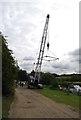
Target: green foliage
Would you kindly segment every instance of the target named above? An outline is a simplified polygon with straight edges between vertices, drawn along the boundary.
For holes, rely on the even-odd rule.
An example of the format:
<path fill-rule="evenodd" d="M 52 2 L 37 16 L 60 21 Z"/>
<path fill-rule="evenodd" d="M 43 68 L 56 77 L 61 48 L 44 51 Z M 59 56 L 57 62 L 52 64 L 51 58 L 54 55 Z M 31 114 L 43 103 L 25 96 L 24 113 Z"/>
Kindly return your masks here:
<path fill-rule="evenodd" d="M 81 76 L 77 74 L 76 76 L 76 74 L 72 74 L 71 76 L 71 80 L 72 82 L 76 82 L 77 80 L 77 82 L 81 81 Z"/>
<path fill-rule="evenodd" d="M 18 80 L 21 81 L 27 81 L 27 72 L 24 70 L 19 70 L 18 73 Z"/>
<path fill-rule="evenodd" d="M 41 77 L 40 82 L 41 83 L 44 85 L 50 85 L 51 81 L 56 78 L 50 73 L 42 73 Z"/>
<path fill-rule="evenodd" d="M 68 75 L 61 75 L 58 77 L 55 78 L 59 81 L 57 82 L 62 85 L 70 83 L 75 83 L 80 84 L 81 82 L 81 74 L 72 74 Z"/>
<path fill-rule="evenodd" d="M 3 106 L 2 111 L 2 118 L 8 118 L 10 107 L 11 104 L 14 98 L 14 96 L 3 96 L 2 99 L 2 108 Z"/>
<path fill-rule="evenodd" d="M 13 57 L 12 56 L 12 51 L 8 49 L 8 44 L 6 40 L 5 40 L 3 36 L 2 37 L 1 41 L 2 39 L 2 93 L 3 95 L 14 94 L 14 79 L 16 79 L 17 72 L 18 68 L 18 66 L 16 66 L 16 63 Z"/>
<path fill-rule="evenodd" d="M 51 89 L 57 89 L 58 87 L 58 82 L 56 78 L 52 80 L 50 86 Z"/>
<path fill-rule="evenodd" d="M 40 82 L 45 85 L 50 85 L 50 88 L 55 89 L 58 87 L 58 83 L 59 84 L 63 86 L 67 84 L 77 84 L 81 85 L 81 74 L 70 74 L 58 75 L 54 73 L 41 73 L 41 77 Z"/>

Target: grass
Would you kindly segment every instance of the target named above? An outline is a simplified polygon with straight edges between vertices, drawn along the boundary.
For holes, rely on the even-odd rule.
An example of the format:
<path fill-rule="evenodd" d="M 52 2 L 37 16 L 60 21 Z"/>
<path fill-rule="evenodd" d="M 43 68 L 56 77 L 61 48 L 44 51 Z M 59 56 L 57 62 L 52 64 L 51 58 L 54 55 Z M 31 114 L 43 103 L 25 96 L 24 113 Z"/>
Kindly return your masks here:
<path fill-rule="evenodd" d="M 9 110 L 10 110 L 10 106 L 13 100 L 13 96 L 6 96 L 8 97 L 4 96 L 2 98 L 2 117 L 4 118 L 8 118 Z"/>
<path fill-rule="evenodd" d="M 47 87 L 43 89 L 34 90 L 37 92 L 38 92 L 43 95 L 57 102 L 66 104 L 71 106 L 77 109 L 79 109 L 79 98 L 81 98 L 81 96 L 76 95 L 71 93 L 68 94 L 67 92 L 58 90 L 53 90 Z"/>

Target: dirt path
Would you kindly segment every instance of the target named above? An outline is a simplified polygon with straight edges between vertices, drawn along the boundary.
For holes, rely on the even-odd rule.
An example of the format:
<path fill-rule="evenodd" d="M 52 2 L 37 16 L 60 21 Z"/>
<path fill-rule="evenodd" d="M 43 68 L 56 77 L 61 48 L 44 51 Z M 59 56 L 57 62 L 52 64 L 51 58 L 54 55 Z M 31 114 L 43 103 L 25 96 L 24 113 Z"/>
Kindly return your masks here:
<path fill-rule="evenodd" d="M 15 99 L 11 105 L 11 107 L 9 113 L 9 118 L 77 118 L 79 117 L 79 113 L 78 113 L 74 111 L 66 105 L 57 103 L 53 101 L 48 98 L 41 95 L 31 90 L 24 88 L 16 88 L 15 97 Z"/>

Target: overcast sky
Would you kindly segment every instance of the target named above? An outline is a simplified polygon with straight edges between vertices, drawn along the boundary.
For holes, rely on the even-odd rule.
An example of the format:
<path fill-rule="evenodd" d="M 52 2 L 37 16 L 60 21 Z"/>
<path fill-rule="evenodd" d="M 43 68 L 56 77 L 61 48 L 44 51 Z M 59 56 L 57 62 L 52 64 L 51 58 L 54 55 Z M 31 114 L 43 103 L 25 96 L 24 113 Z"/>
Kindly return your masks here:
<path fill-rule="evenodd" d="M 12 0 L 12 2 L 9 2 L 9 0 L 6 2 L 3 0 L 3 2 L 0 2 L 0 30 L 4 35 L 8 36 L 8 42 L 9 48 L 13 51 L 15 59 L 19 60 L 18 61 L 18 65 L 23 69 L 28 71 L 26 72 L 30 72 L 35 68 L 34 61 L 35 63 L 38 56 L 41 41 L 43 30 L 45 23 L 47 14 L 50 14 L 47 42 L 49 39 L 50 47 L 48 52 L 47 53 L 47 49 L 45 45 L 45 51 L 44 55 L 48 55 L 52 56 L 57 57 L 60 59 L 49 62 L 47 61 L 43 61 L 42 67 L 42 71 L 45 72 L 53 72 L 58 74 L 71 73 L 78 73 L 79 71 L 79 60 L 80 62 L 81 64 L 81 58 L 79 59 L 79 0 L 24 0 L 20 2 L 17 1 L 19 0 Z"/>

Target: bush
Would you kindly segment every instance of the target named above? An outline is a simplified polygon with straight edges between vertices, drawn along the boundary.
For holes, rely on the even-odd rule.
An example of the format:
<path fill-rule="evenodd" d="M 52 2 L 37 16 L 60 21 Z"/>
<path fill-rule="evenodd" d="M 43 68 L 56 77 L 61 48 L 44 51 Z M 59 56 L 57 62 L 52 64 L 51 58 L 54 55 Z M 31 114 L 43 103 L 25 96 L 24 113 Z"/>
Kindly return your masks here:
<path fill-rule="evenodd" d="M 42 73 L 41 77 L 40 82 L 41 83 L 44 85 L 50 85 L 52 80 L 56 78 L 50 73 Z"/>
<path fill-rule="evenodd" d="M 59 88 L 58 87 L 58 82 L 56 78 L 52 80 L 50 86 L 50 88 L 55 89 Z"/>

